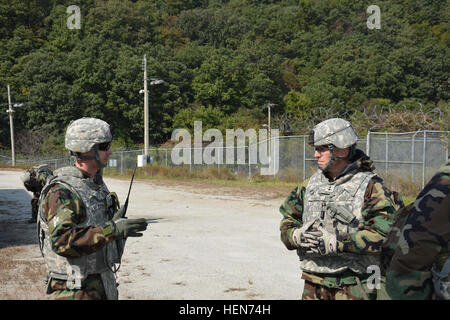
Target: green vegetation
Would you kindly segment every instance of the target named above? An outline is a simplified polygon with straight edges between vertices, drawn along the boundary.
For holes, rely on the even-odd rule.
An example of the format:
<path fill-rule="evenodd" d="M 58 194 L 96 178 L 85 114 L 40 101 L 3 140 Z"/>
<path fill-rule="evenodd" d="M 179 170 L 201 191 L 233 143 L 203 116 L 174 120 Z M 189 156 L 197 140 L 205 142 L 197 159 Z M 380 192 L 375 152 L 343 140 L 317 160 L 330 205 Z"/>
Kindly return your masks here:
<path fill-rule="evenodd" d="M 166 84 L 150 87 L 150 140 L 153 145 L 167 142 L 174 128 L 192 128 L 194 120 L 203 120 L 203 128 L 259 128 L 266 120 L 266 111 L 258 107 L 268 102 L 280 104 L 273 111 L 273 125 L 282 129 L 282 134 L 305 133 L 316 123 L 331 116 L 340 116 L 351 120 L 359 133 L 364 135 L 368 128 L 395 131 L 426 129 L 449 130 L 449 91 L 448 82 L 450 29 L 448 21 L 449 1 L 404 0 L 376 1 L 381 10 L 381 29 L 368 29 L 366 22 L 369 16 L 366 10 L 372 1 L 339 0 L 267 0 L 263 1 L 245 0 L 135 0 L 81 0 L 76 3 L 81 8 L 81 29 L 69 29 L 67 8 L 74 1 L 58 0 L 0 0 L 0 104 L 5 110 L 7 102 L 6 84 L 11 84 L 13 102 L 24 102 L 27 107 L 15 109 L 15 125 L 18 144 L 15 151 L 24 155 L 62 152 L 64 131 L 70 120 L 85 116 L 100 117 L 113 125 L 117 143 L 122 147 L 131 147 L 143 143 L 143 96 L 138 93 L 143 85 L 142 58 L 145 53 L 148 59 L 148 76 L 165 79 Z M 9 130 L 7 113 L 3 111 L 0 120 L 0 148 L 9 148 Z"/>

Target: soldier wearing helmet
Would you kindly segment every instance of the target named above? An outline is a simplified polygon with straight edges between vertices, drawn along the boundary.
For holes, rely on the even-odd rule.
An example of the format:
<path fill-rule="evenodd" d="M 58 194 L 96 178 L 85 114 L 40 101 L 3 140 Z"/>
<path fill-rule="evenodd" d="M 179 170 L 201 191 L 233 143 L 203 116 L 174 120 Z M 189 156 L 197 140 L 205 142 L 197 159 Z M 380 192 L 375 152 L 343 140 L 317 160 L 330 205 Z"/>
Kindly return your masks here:
<path fill-rule="evenodd" d="M 65 146 L 69 150 L 74 161 L 74 165 L 55 170 L 52 177 L 43 188 L 39 201 L 38 226 L 39 242 L 42 254 L 46 261 L 48 286 L 46 291 L 54 299 L 118 299 L 117 284 L 115 278 L 116 264 L 120 263 L 125 240 L 129 236 L 136 237 L 141 236 L 147 225 L 145 219 L 120 219 L 121 211 L 116 193 L 110 193 L 102 178 L 102 170 L 106 165 L 112 152 L 110 148 L 112 137 L 109 125 L 102 120 L 93 118 L 82 118 L 70 123 L 66 131 Z"/>
<path fill-rule="evenodd" d="M 374 167 L 369 157 L 356 147 L 358 136 L 348 121 L 336 117 L 322 122 L 315 126 L 309 135 L 309 144 L 314 147 L 314 156 L 317 160 L 318 170 L 309 178 L 292 191 L 280 208 L 283 218 L 280 224 L 281 240 L 289 250 L 297 250 L 300 260 L 300 267 L 302 271 L 302 278 L 305 282 L 302 299 L 376 299 L 376 288 L 368 283 L 372 274 L 367 271 L 369 266 L 378 266 L 380 247 L 390 226 L 395 210 L 403 204 L 397 193 L 393 193 L 385 187 L 382 179 L 374 173 Z"/>

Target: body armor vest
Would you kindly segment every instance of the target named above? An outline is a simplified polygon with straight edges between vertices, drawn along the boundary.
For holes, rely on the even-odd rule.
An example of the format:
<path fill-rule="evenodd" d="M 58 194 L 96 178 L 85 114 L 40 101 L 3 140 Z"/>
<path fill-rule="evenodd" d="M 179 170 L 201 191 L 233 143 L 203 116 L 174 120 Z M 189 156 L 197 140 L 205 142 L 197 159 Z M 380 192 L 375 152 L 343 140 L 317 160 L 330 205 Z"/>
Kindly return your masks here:
<path fill-rule="evenodd" d="M 303 225 L 308 228 L 321 224 L 329 233 L 344 232 L 350 233 L 358 230 L 358 226 L 363 225 L 363 218 L 361 215 L 361 209 L 363 205 L 365 192 L 370 181 L 375 175 L 373 172 L 352 172 L 334 181 L 330 182 L 323 174 L 319 169 L 310 179 L 305 193 L 304 200 Z M 378 257 L 367 255 L 342 252 L 329 255 L 311 254 L 307 254 L 301 249 L 297 249 L 300 260 L 300 266 L 302 270 L 313 273 L 338 274 L 343 272 L 348 269 L 359 274 L 367 273 L 367 267 L 371 265 L 379 265 Z"/>
<path fill-rule="evenodd" d="M 112 269 L 115 263 L 119 263 L 120 259 L 116 241 L 109 242 L 101 249 L 91 254 L 75 258 L 66 258 L 55 253 L 52 249 L 49 240 L 49 230 L 46 219 L 41 206 L 40 205 L 38 217 L 38 233 L 41 250 L 46 262 L 47 270 L 47 277 L 52 278 L 66 280 L 70 280 L 78 278 L 82 280 L 91 274 L 100 274 L 102 278 L 106 293 L 109 299 L 117 298 L 117 289 Z M 90 178 L 84 178 L 80 170 L 75 167 L 65 167 L 54 171 L 54 178 L 49 181 L 42 191 L 39 201 L 41 204 L 50 189 L 57 184 L 61 184 L 77 195 L 82 202 L 86 211 L 86 217 L 85 221 L 78 225 L 81 227 L 96 226 L 103 226 L 111 218 L 108 213 L 107 202 L 109 191 L 103 181 L 100 185 L 95 183 Z M 74 289 L 81 289 L 80 282 L 75 281 Z"/>

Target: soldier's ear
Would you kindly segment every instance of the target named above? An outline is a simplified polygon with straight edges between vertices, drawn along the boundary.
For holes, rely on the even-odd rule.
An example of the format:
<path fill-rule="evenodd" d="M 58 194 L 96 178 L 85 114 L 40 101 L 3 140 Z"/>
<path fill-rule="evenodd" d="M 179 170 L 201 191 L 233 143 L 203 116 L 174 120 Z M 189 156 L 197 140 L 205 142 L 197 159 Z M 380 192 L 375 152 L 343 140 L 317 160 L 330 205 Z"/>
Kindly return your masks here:
<path fill-rule="evenodd" d="M 350 148 L 343 148 L 343 149 L 335 147 L 333 150 L 334 155 L 339 158 L 344 158 L 348 156 L 350 151 Z"/>

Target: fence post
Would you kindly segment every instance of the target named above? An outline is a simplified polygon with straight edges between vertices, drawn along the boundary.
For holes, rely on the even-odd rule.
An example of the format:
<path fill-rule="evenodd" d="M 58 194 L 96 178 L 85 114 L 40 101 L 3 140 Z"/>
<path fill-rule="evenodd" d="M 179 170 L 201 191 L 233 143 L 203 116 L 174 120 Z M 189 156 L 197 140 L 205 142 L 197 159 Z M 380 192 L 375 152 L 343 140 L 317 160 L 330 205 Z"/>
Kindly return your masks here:
<path fill-rule="evenodd" d="M 272 140 L 273 138 L 274 143 L 274 147 L 272 148 L 271 146 L 271 151 L 273 155 L 272 157 L 271 155 L 271 159 L 273 164 L 273 176 L 275 179 L 276 172 L 275 167 L 276 169 L 276 160 L 275 153 L 276 149 L 275 151 L 276 143 L 279 142 L 275 140 L 275 136 L 274 138 L 271 137 Z M 273 141 L 271 140 L 272 141 L 268 142 L 270 143 Z"/>
<path fill-rule="evenodd" d="M 123 151 L 121 151 L 121 169 L 120 174 L 123 174 Z"/>
<path fill-rule="evenodd" d="M 426 169 L 425 171 L 426 163 L 426 136 L 427 131 L 425 130 L 424 129 L 423 147 L 423 158 L 422 156 L 423 161 L 422 168 L 422 190 L 424 187 L 425 183 L 425 179 Z"/>
<path fill-rule="evenodd" d="M 303 139 L 303 182 L 306 178 L 306 171 L 305 173 L 306 169 L 306 137 L 304 134 Z"/>
<path fill-rule="evenodd" d="M 189 165 L 190 167 L 190 172 L 192 172 L 192 157 L 193 155 L 192 150 L 192 146 L 190 146 L 190 155 L 191 157 Z"/>
<path fill-rule="evenodd" d="M 369 158 L 370 158 L 370 140 L 371 132 L 369 128 L 366 139 L 366 153 Z"/>
<path fill-rule="evenodd" d="M 389 155 L 389 144 L 388 140 L 389 140 L 388 136 L 388 132 L 386 132 L 385 145 L 385 173 L 387 177 L 388 171 Z"/>
<path fill-rule="evenodd" d="M 248 151 L 248 178 L 252 177 L 251 176 L 251 161 L 250 146 L 250 142 L 249 140 L 249 145 L 247 149 Z"/>
<path fill-rule="evenodd" d="M 413 134 L 412 139 L 411 157 L 412 166 L 411 169 L 411 182 L 414 183 L 414 178 L 415 156 L 415 137 L 420 131 L 421 130 L 417 131 Z"/>
<path fill-rule="evenodd" d="M 445 147 L 444 145 L 446 152 L 444 163 L 448 161 L 449 156 L 448 152 L 449 146 L 448 141 L 448 137 L 447 139 L 447 143 Z"/>

